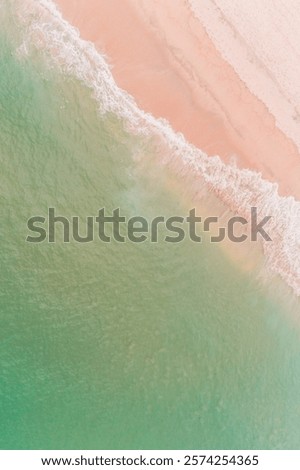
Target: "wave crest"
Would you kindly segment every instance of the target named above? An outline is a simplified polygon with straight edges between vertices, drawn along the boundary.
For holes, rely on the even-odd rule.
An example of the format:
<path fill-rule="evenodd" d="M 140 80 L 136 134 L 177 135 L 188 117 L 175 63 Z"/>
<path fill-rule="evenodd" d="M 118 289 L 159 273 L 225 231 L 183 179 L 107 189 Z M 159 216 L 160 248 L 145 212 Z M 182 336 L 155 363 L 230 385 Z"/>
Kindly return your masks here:
<path fill-rule="evenodd" d="M 15 0 L 15 4 L 18 20 L 25 29 L 27 35 L 18 50 L 18 55 L 28 55 L 32 49 L 42 50 L 49 65 L 58 66 L 63 73 L 77 78 L 90 88 L 98 105 L 100 113 L 112 112 L 121 118 L 128 131 L 135 134 L 159 138 L 167 149 L 165 161 L 178 159 L 205 182 L 228 206 L 232 211 L 246 218 L 250 217 L 251 207 L 258 207 L 258 216 L 272 215 L 271 223 L 267 227 L 273 242 L 262 241 L 266 265 L 271 272 L 279 275 L 293 290 L 296 295 L 300 297 L 300 203 L 292 197 L 281 197 L 278 193 L 278 184 L 265 181 L 259 173 L 223 163 L 219 156 L 210 156 L 186 141 L 183 135 L 174 131 L 166 120 L 156 118 L 140 109 L 132 97 L 116 85 L 109 66 L 104 56 L 97 51 L 93 43 L 81 39 L 78 30 L 65 21 L 52 0 Z"/>

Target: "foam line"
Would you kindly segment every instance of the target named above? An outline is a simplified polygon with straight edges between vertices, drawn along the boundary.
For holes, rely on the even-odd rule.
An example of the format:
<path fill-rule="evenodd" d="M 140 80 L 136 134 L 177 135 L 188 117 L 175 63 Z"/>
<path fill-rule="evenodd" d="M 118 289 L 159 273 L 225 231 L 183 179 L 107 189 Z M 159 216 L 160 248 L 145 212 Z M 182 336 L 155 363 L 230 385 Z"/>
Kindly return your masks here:
<path fill-rule="evenodd" d="M 259 173 L 224 164 L 219 156 L 210 156 L 186 141 L 183 135 L 174 131 L 166 120 L 156 118 L 140 109 L 131 96 L 116 85 L 109 66 L 104 56 L 97 51 L 93 43 L 82 40 L 78 31 L 64 20 L 52 0 L 14 0 L 16 16 L 26 33 L 23 44 L 18 49 L 18 54 L 29 54 L 32 49 L 41 50 L 51 65 L 55 64 L 63 73 L 77 78 L 92 90 L 94 97 L 98 104 L 100 113 L 112 112 L 121 118 L 128 131 L 135 134 L 159 138 L 166 148 L 166 160 L 177 160 L 205 182 L 228 206 L 231 210 L 249 219 L 251 207 L 256 205 L 260 217 L 271 214 L 272 220 L 268 228 L 273 242 L 262 241 L 267 266 L 272 273 L 280 275 L 293 290 L 296 295 L 300 297 L 300 203 L 292 197 L 281 197 L 278 193 L 278 185 L 264 180 Z"/>

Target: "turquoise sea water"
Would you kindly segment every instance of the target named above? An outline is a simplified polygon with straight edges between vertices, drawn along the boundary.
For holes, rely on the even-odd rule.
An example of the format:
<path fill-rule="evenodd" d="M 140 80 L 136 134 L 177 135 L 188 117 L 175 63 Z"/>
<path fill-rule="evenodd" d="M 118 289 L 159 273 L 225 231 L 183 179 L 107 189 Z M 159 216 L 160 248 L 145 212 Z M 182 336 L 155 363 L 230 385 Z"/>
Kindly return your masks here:
<path fill-rule="evenodd" d="M 106 207 L 108 212 L 119 206 L 126 215 L 140 214 L 145 216 L 186 214 L 186 207 L 180 194 L 170 191 L 173 176 L 155 162 L 154 148 L 150 142 L 126 133 L 121 122 L 113 114 L 100 118 L 90 92 L 81 84 L 45 67 L 41 57 L 16 58 L 16 37 L 11 33 L 13 22 L 2 29 L 0 41 L 0 148 L 1 173 L 0 320 L 0 448 L 5 449 L 104 449 L 289 448 L 300 448 L 300 334 L 284 308 L 255 279 L 229 264 L 219 247 L 206 243 L 198 245 L 187 240 L 181 244 L 119 243 L 62 244 L 61 239 L 56 243 L 31 244 L 24 242 L 28 233 L 25 221 L 34 214 L 46 216 L 48 207 L 54 207 L 64 216 L 78 215 L 83 218 L 97 213 L 98 208 Z M 291 302 L 292 307 L 297 314 L 297 302 Z"/>

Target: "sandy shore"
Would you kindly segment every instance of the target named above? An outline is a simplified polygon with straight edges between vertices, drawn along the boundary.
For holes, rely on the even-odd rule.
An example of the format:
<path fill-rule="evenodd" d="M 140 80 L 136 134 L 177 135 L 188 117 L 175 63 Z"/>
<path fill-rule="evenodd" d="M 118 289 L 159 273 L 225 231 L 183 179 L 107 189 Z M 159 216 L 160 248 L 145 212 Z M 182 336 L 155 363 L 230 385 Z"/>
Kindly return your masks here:
<path fill-rule="evenodd" d="M 280 195 L 292 195 L 300 200 L 300 157 L 294 143 L 281 131 L 276 127 L 274 118 L 263 103 L 252 94 L 234 70 L 220 55 L 201 24 L 183 0 L 163 0 L 165 2 L 136 0 L 55 0 L 64 16 L 69 22 L 79 28 L 82 38 L 93 41 L 101 52 L 105 53 L 113 68 L 113 75 L 118 85 L 133 95 L 140 107 L 158 117 L 165 117 L 175 130 L 183 133 L 188 140 L 211 155 L 218 154 L 226 163 L 233 158 L 241 168 L 248 168 L 260 171 L 265 179 L 278 182 Z"/>

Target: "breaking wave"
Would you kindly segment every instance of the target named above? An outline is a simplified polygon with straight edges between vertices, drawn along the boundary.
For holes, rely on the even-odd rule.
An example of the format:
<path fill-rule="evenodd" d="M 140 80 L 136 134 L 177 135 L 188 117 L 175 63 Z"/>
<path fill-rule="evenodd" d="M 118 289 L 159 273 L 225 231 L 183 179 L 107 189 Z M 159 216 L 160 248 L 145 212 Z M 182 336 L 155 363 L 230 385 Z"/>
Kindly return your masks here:
<path fill-rule="evenodd" d="M 21 56 L 29 55 L 33 50 L 41 50 L 49 64 L 59 67 L 63 73 L 77 78 L 90 88 L 98 105 L 100 113 L 113 112 L 122 119 L 127 130 L 135 134 L 158 138 L 166 148 L 166 161 L 179 160 L 186 170 L 201 178 L 228 206 L 232 211 L 246 218 L 250 217 L 251 207 L 257 206 L 259 216 L 271 215 L 272 219 L 267 227 L 273 242 L 262 241 L 267 268 L 273 273 L 278 274 L 291 287 L 296 295 L 300 297 L 300 203 L 292 197 L 281 197 L 278 193 L 278 185 L 264 180 L 259 173 L 223 163 L 219 156 L 210 156 L 186 141 L 183 135 L 174 131 L 166 120 L 156 118 L 140 109 L 131 96 L 116 85 L 109 66 L 104 56 L 100 54 L 92 43 L 81 39 L 78 30 L 65 21 L 51 0 L 14 0 L 16 18 L 26 34 L 16 52 Z"/>

